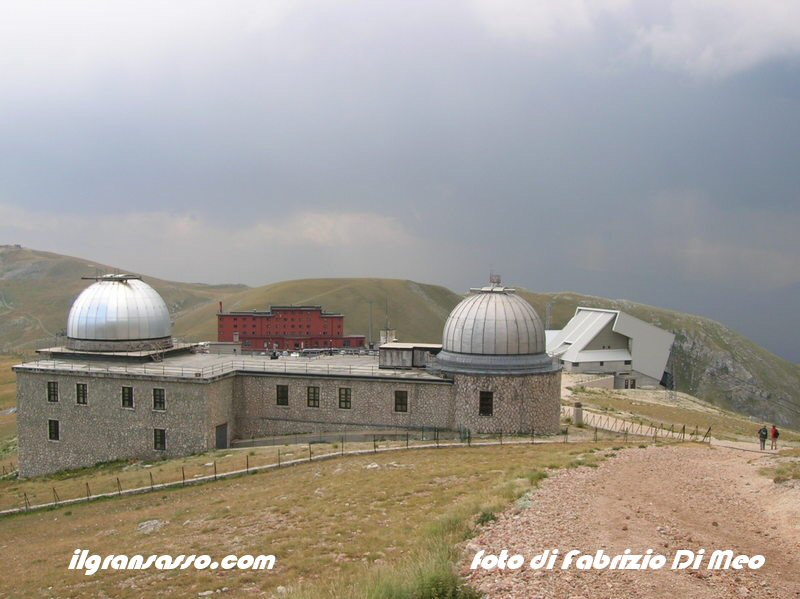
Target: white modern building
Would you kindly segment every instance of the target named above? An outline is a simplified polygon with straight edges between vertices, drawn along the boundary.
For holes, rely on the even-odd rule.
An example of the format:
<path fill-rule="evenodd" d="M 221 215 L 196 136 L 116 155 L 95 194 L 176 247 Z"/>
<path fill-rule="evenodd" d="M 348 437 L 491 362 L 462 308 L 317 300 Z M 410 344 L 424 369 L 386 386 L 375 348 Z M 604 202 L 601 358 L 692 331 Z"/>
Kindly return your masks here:
<path fill-rule="evenodd" d="M 578 307 L 573 317 L 561 331 L 547 331 L 547 353 L 559 360 L 565 372 L 614 375 L 614 388 L 654 387 L 662 383 L 675 335 L 618 310 Z"/>

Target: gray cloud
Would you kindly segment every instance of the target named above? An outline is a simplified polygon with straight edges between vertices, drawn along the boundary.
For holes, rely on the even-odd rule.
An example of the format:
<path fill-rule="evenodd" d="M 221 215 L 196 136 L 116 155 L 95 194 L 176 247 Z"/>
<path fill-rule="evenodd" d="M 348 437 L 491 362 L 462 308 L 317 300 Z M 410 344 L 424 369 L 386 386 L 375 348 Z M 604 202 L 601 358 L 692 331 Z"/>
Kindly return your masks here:
<path fill-rule="evenodd" d="M 792 2 L 687 2 L 475 0 L 471 3 L 293 2 L 207 2 L 5 3 L 0 20 L 0 233 L 3 239 L 182 280 L 262 282 L 308 276 L 370 275 L 418 278 L 465 290 L 493 267 L 515 283 L 540 290 L 572 290 L 637 300 L 717 317 L 794 361 L 800 361 L 786 318 L 796 321 L 800 169 L 795 168 L 800 141 L 799 10 Z M 752 308 L 769 297 L 773 321 Z"/>

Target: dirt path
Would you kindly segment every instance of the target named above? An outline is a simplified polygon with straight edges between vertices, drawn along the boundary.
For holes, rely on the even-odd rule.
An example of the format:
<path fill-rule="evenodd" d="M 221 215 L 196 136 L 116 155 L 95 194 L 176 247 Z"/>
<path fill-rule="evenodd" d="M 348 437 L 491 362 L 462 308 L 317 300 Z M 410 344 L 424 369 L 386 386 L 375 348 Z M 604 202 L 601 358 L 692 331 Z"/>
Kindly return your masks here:
<path fill-rule="evenodd" d="M 800 598 L 800 486 L 789 484 L 777 485 L 756 471 L 771 458 L 727 449 L 692 446 L 627 449 L 595 468 L 572 469 L 544 480 L 532 499 L 530 507 L 512 509 L 502 515 L 466 546 L 461 569 L 471 585 L 490 598 L 668 598 L 720 598 L 753 597 Z M 621 554 L 629 547 L 633 553 L 644 553 L 648 548 L 667 557 L 667 566 L 660 570 L 635 571 L 575 570 L 534 571 L 526 567 L 516 571 L 469 571 L 470 562 L 478 550 L 498 554 L 503 549 L 529 557 L 555 547 L 563 554 L 572 549 L 594 554 L 599 548 L 612 555 Z M 670 571 L 674 551 L 685 548 L 696 552 L 703 547 L 708 554 L 717 549 L 767 557 L 765 565 L 759 570 L 716 571 L 700 570 Z"/>

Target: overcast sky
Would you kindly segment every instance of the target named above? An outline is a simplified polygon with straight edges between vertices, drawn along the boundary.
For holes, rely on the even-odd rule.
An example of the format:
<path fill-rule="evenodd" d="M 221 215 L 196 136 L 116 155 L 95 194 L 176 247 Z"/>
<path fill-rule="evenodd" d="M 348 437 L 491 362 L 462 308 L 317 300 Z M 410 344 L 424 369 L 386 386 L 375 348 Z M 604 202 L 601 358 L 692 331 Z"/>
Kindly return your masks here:
<path fill-rule="evenodd" d="M 729 325 L 786 358 L 799 363 L 800 232 L 800 3 L 795 0 L 620 0 L 326 1 L 150 2 L 39 2 L 28 0 L 0 4 L 0 242 L 76 255 L 146 274 L 183 281 L 265 283 L 292 278 L 331 276 L 399 277 L 443 284 L 459 292 L 484 282 L 492 268 L 508 282 L 538 291 L 573 291 L 634 300 L 709 316 Z"/>

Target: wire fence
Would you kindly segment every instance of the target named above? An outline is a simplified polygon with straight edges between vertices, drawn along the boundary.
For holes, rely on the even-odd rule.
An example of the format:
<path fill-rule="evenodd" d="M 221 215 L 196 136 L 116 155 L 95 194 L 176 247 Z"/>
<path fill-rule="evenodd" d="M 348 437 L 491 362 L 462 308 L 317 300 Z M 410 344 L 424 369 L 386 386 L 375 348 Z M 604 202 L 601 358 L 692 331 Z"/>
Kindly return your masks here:
<path fill-rule="evenodd" d="M 696 426 L 692 428 L 685 425 L 679 425 L 671 424 L 668 429 L 662 422 L 657 424 L 653 422 L 645 423 L 641 421 L 635 422 L 608 415 L 603 415 L 588 411 L 582 410 L 581 418 L 584 426 L 591 428 L 620 433 L 628 435 L 651 438 L 655 441 L 664 440 L 709 442 L 711 429 L 701 430 Z M 576 416 L 576 408 L 569 406 L 561 406 L 561 416 L 573 420 Z"/>
<path fill-rule="evenodd" d="M 215 481 L 221 479 L 344 456 L 365 455 L 401 450 L 562 443 L 581 443 L 595 441 L 633 442 L 635 435 L 629 432 L 574 427 L 563 423 L 558 433 L 543 435 L 533 430 L 524 435 L 483 434 L 439 429 L 350 433 L 326 433 L 293 436 L 289 444 L 286 436 L 257 439 L 258 445 L 187 458 L 178 463 L 174 460 L 151 463 L 112 463 L 48 478 L 11 481 L 0 494 L 0 516 L 37 510 L 56 508 L 108 498 L 131 495 Z"/>

